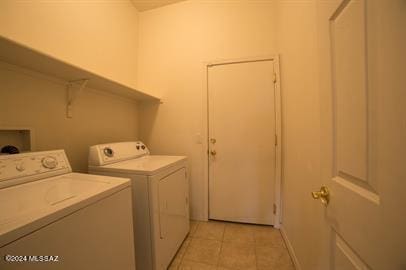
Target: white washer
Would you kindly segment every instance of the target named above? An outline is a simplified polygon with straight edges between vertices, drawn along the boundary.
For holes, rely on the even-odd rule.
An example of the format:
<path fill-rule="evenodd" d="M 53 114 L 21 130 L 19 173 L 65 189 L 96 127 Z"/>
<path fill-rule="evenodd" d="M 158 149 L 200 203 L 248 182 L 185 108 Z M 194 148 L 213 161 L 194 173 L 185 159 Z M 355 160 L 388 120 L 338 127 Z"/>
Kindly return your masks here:
<path fill-rule="evenodd" d="M 137 269 L 146 270 L 167 269 L 170 263 L 189 231 L 189 201 L 188 196 L 189 192 L 187 175 L 186 156 L 166 156 L 150 155 L 146 146 L 141 142 L 123 142 L 97 145 L 90 147 L 89 158 L 89 173 L 131 178 L 133 191 L 134 227 L 136 258 Z"/>
<path fill-rule="evenodd" d="M 133 234 L 131 188 L 129 179 L 84 174 L 71 172 L 71 167 L 63 150 L 39 152 L 0 156 L 0 269 L 103 269 L 107 270 L 116 269 L 134 270 L 135 266 Z"/>

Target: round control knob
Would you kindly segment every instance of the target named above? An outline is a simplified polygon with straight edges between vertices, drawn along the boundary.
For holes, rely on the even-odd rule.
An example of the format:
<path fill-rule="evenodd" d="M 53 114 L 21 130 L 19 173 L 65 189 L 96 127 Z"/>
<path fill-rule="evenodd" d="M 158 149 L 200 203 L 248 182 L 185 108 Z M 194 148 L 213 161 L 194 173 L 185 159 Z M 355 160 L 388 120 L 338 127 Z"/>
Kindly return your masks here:
<path fill-rule="evenodd" d="M 55 157 L 49 156 L 45 157 L 44 157 L 41 162 L 43 166 L 44 167 L 49 169 L 53 169 L 57 167 L 58 163 Z"/>
<path fill-rule="evenodd" d="M 23 162 L 21 162 L 20 164 L 19 162 L 16 166 L 16 170 L 20 172 L 21 172 L 25 170 L 25 166 Z"/>
<path fill-rule="evenodd" d="M 104 154 L 108 157 L 113 157 L 114 153 L 112 149 L 108 147 L 107 147 L 103 149 Z"/>

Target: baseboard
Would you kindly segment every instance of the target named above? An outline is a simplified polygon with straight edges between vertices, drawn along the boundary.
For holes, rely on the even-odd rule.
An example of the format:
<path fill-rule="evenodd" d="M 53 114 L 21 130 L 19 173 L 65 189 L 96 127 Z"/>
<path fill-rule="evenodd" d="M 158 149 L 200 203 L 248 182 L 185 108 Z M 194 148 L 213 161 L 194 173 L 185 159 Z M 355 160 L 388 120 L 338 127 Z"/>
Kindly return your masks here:
<path fill-rule="evenodd" d="M 207 221 L 209 220 L 205 217 L 200 215 L 195 215 L 197 216 L 193 215 L 190 215 L 190 220 L 197 221 Z"/>
<path fill-rule="evenodd" d="M 283 226 L 283 224 L 280 228 L 280 231 L 283 238 L 287 247 L 289 253 L 291 257 L 294 264 L 296 270 L 300 270 L 302 269 L 297 258 L 293 248 L 288 238 L 285 230 Z"/>

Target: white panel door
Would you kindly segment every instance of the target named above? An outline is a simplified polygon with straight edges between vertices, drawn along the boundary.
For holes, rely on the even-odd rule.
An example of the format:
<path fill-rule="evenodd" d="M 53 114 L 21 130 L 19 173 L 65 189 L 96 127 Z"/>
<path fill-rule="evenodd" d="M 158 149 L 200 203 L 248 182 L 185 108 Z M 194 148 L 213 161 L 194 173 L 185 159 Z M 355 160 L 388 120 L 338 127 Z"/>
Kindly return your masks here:
<path fill-rule="evenodd" d="M 406 168 L 405 163 L 406 143 L 406 78 L 404 73 L 406 40 L 406 2 L 402 0 L 354 0 L 326 1 L 318 0 L 320 41 L 321 115 L 322 184 L 330 190 L 330 202 L 325 209 L 325 254 L 328 259 L 328 269 L 335 270 L 370 269 L 395 270 L 406 269 L 406 211 Z"/>
<path fill-rule="evenodd" d="M 209 218 L 213 219 L 240 222 L 267 224 L 273 224 L 274 218 L 272 207 L 274 202 L 275 184 L 275 97 L 273 76 L 274 72 L 274 60 L 235 63 L 209 66 L 208 70 L 209 120 Z"/>

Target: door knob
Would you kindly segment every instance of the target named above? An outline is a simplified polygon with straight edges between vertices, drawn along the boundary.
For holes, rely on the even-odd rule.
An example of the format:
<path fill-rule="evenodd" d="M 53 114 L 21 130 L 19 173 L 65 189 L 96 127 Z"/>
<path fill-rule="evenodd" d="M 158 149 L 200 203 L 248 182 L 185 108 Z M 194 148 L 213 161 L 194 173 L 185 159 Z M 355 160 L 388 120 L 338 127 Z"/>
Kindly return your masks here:
<path fill-rule="evenodd" d="M 212 156 L 216 156 L 217 152 L 215 150 L 211 150 L 210 153 Z"/>
<path fill-rule="evenodd" d="M 326 186 L 322 186 L 319 191 L 315 191 L 311 192 L 313 199 L 320 199 L 322 203 L 326 206 L 328 205 L 330 198 L 330 194 L 328 188 Z"/>
<path fill-rule="evenodd" d="M 210 138 L 210 142 L 213 144 L 217 143 L 216 142 L 216 139 L 214 138 Z"/>

